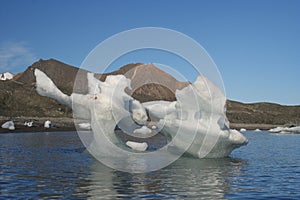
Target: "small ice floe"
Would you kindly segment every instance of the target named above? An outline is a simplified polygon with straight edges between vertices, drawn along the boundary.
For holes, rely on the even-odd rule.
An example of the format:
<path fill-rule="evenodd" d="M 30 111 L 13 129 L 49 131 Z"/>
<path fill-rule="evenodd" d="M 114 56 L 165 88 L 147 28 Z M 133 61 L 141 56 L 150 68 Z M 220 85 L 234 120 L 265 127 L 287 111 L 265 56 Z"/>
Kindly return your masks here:
<path fill-rule="evenodd" d="M 31 120 L 30 122 L 26 122 L 25 121 L 24 126 L 31 127 L 33 126 L 33 122 Z"/>
<path fill-rule="evenodd" d="M 12 121 L 8 121 L 4 123 L 4 125 L 3 123 L 1 127 L 5 129 L 14 130 L 15 130 L 14 122 Z"/>
<path fill-rule="evenodd" d="M 51 128 L 52 126 L 52 124 L 50 120 L 46 120 L 48 121 L 45 121 L 44 126 L 46 128 Z"/>
<path fill-rule="evenodd" d="M 136 134 L 140 134 L 147 135 L 151 133 L 153 131 L 146 126 L 141 126 L 143 127 L 134 130 L 133 133 Z"/>
<path fill-rule="evenodd" d="M 82 123 L 78 124 L 78 125 L 80 129 L 84 129 L 91 130 L 91 124 L 89 123 Z"/>
<path fill-rule="evenodd" d="M 262 130 L 258 129 L 253 130 L 256 132 L 260 132 Z"/>
<path fill-rule="evenodd" d="M 268 130 L 269 132 L 276 133 L 300 133 L 300 126 L 295 126 L 293 127 L 278 127 Z"/>
<path fill-rule="evenodd" d="M 243 132 L 248 131 L 244 128 L 241 128 L 240 131 L 241 132 Z"/>
<path fill-rule="evenodd" d="M 283 129 L 284 131 L 284 127 L 277 127 L 275 128 L 270 129 L 267 131 L 274 133 L 278 133 L 282 131 Z"/>
<path fill-rule="evenodd" d="M 288 128 L 288 132 L 300 133 L 300 126 L 294 126 L 296 127 L 292 127 Z"/>
<path fill-rule="evenodd" d="M 138 151 L 144 151 L 148 148 L 148 144 L 146 142 L 138 143 L 140 142 L 127 141 L 126 144 L 128 146 L 132 149 Z"/>

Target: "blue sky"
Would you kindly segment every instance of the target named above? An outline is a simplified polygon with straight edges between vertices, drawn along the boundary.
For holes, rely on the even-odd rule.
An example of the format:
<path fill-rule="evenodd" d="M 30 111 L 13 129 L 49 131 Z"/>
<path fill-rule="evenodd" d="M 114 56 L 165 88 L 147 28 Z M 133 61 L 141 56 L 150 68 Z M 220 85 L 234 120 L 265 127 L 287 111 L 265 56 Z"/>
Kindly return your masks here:
<path fill-rule="evenodd" d="M 283 1 L 270 0 L 228 1 L 186 1 L 156 0 L 150 1 L 142 0 L 136 1 L 130 0 L 126 1 L 102 0 L 97 1 L 63 0 L 26 1 L 0 0 L 0 71 L 8 71 L 17 72 L 22 71 L 33 62 L 40 58 L 45 59 L 54 58 L 72 65 L 79 66 L 90 51 L 102 41 L 111 36 L 125 30 L 141 27 L 162 27 L 179 31 L 193 38 L 204 47 L 218 66 L 224 82 L 226 94 L 229 99 L 245 102 L 258 102 L 265 101 L 291 105 L 300 104 L 300 94 L 299 90 L 300 82 L 300 1 L 295 0 Z M 130 57 L 121 62 L 156 62 L 157 60 L 145 55 L 138 58 Z M 179 66 L 172 66 L 180 71 L 185 69 Z"/>

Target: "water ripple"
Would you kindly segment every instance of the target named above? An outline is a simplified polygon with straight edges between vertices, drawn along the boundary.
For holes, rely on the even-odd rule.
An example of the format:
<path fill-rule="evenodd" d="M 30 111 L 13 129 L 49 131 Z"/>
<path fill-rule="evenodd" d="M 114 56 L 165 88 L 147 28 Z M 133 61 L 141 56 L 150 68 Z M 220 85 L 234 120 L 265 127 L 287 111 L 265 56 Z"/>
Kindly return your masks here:
<path fill-rule="evenodd" d="M 280 136 L 264 132 L 260 133 L 248 132 L 246 134 L 250 141 L 248 145 L 237 150 L 233 153 L 231 158 L 215 159 L 205 159 L 201 160 L 183 157 L 171 165 L 158 171 L 144 174 L 133 174 L 115 171 L 94 160 L 85 150 L 76 134 L 70 133 L 51 133 L 47 134 L 39 133 L 10 134 L 0 135 L 0 158 L 1 162 L 0 175 L 0 199 L 92 199 L 242 199 L 246 198 L 273 199 L 300 199 L 300 160 L 299 153 L 300 135 L 290 135 Z"/>

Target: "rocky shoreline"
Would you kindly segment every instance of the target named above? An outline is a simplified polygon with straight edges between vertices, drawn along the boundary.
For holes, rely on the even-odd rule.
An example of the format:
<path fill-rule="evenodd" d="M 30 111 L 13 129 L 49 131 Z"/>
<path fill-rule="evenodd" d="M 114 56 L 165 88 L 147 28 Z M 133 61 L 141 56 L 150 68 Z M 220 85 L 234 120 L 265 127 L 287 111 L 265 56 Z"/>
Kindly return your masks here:
<path fill-rule="evenodd" d="M 239 130 L 243 128 L 243 129 L 250 130 L 260 129 L 261 130 L 267 130 L 281 126 L 286 126 L 284 125 L 265 124 L 254 124 L 238 123 L 230 123 L 230 127 L 231 129 L 235 129 Z"/>
<path fill-rule="evenodd" d="M 4 129 L 0 127 L 0 133 L 10 133 L 31 132 L 47 132 L 66 131 L 72 131 L 76 130 L 75 125 L 74 127 L 74 122 L 73 118 L 55 118 L 51 117 L 47 118 L 43 117 L 15 117 L 11 118 L 0 116 L 0 122 L 1 126 L 4 122 L 11 120 L 14 122 L 15 126 L 15 130 L 12 130 Z M 49 128 L 45 128 L 44 125 L 45 121 L 46 121 L 49 120 L 52 122 L 53 127 Z M 26 122 L 31 122 L 29 121 L 33 122 L 33 123 L 32 127 L 28 127 L 23 124 Z"/>
<path fill-rule="evenodd" d="M 11 118 L 0 116 L 0 124 L 2 124 L 7 121 L 12 120 L 14 121 L 15 126 L 15 130 L 12 130 L 4 129 L 0 127 L 0 133 L 12 133 L 33 132 L 50 132 L 71 131 L 75 131 L 76 129 L 74 124 L 74 120 L 75 119 L 66 117 L 64 118 L 58 118 L 48 117 L 50 118 L 42 117 L 15 117 Z M 284 126 L 284 125 L 262 124 L 257 124 L 235 123 L 231 123 L 230 126 L 231 129 L 236 129 L 238 130 L 242 128 L 249 130 L 256 130 L 254 129 L 267 130 L 280 126 Z M 52 123 L 53 127 L 51 128 L 45 128 L 44 126 L 44 122 L 49 119 Z M 32 127 L 28 127 L 23 124 L 26 122 L 30 122 L 30 121 L 34 122 Z"/>

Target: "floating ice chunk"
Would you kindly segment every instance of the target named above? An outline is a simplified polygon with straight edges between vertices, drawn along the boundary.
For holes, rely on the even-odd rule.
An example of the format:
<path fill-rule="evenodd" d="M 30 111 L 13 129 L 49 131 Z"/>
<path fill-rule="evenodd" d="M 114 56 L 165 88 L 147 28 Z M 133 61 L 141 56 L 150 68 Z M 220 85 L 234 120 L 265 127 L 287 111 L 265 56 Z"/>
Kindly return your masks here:
<path fill-rule="evenodd" d="M 52 124 L 50 120 L 48 120 L 44 122 L 44 127 L 47 128 L 51 128 L 52 126 Z"/>
<path fill-rule="evenodd" d="M 136 134 L 140 134 L 147 135 L 153 132 L 152 131 L 151 129 L 150 129 L 146 126 L 141 126 L 143 127 L 134 130 L 135 135 Z"/>
<path fill-rule="evenodd" d="M 300 126 L 296 126 L 294 127 L 278 127 L 268 130 L 269 132 L 276 133 L 300 133 Z"/>
<path fill-rule="evenodd" d="M 253 130 L 256 132 L 260 132 L 262 130 L 258 129 Z"/>
<path fill-rule="evenodd" d="M 80 123 L 78 124 L 79 128 L 84 129 L 91 130 L 91 124 L 89 123 Z"/>
<path fill-rule="evenodd" d="M 138 143 L 140 142 L 127 141 L 126 144 L 128 146 L 132 149 L 138 151 L 146 151 L 147 147 L 148 149 L 148 144 L 146 142 Z"/>
<path fill-rule="evenodd" d="M 244 128 L 241 128 L 240 131 L 241 132 L 243 132 L 248 131 Z"/>
<path fill-rule="evenodd" d="M 14 122 L 12 121 L 8 121 L 4 123 L 4 125 L 3 123 L 1 127 L 5 129 L 14 130 L 15 130 Z"/>
<path fill-rule="evenodd" d="M 300 133 L 300 126 L 298 126 L 294 127 L 288 128 L 288 131 L 291 132 Z"/>
<path fill-rule="evenodd" d="M 234 129 L 232 129 L 231 128 L 229 137 L 230 141 L 239 143 L 239 142 L 244 140 L 245 139 L 243 135 L 241 134 L 240 133 L 240 132 Z"/>
<path fill-rule="evenodd" d="M 37 78 L 37 89 L 39 94 L 54 98 L 69 106 L 72 105 L 74 115 L 82 119 L 86 119 L 90 120 L 94 138 L 93 143 L 90 144 L 89 151 L 97 155 L 101 152 L 101 156 L 126 157 L 122 149 L 116 148 L 116 144 L 120 143 L 114 132 L 116 125 L 125 125 L 128 121 L 130 127 L 132 124 L 129 119 L 138 124 L 144 124 L 147 120 L 147 115 L 145 108 L 148 110 L 149 114 L 155 116 L 160 121 L 156 124 L 159 128 L 161 133 L 171 139 L 171 145 L 176 147 L 178 150 L 199 158 L 208 157 L 212 158 L 228 156 L 232 150 L 240 146 L 247 144 L 248 140 L 238 131 L 229 129 L 229 124 L 225 112 L 226 98 L 220 89 L 205 77 L 198 77 L 195 83 L 175 92 L 177 101 L 172 102 L 162 101 L 149 102 L 142 104 L 138 101 L 134 99 L 125 92 L 125 88 L 130 88 L 130 80 L 123 75 L 107 76 L 105 82 L 96 79 L 92 73 L 88 73 L 87 77 L 89 90 L 88 94 L 78 94 L 74 93 L 69 96 L 62 93 L 44 73 L 36 70 L 35 74 Z M 136 150 L 146 150 L 148 145 L 145 143 L 137 143 L 129 141 L 125 144 Z M 142 158 L 148 155 L 138 155 Z M 106 142 L 108 138 L 111 142 Z M 162 149 L 168 151 L 168 148 Z"/>
<path fill-rule="evenodd" d="M 31 127 L 33 126 L 33 122 L 31 120 L 30 122 L 26 122 L 25 121 L 24 126 Z"/>
<path fill-rule="evenodd" d="M 285 129 L 285 127 L 277 127 L 275 128 L 270 129 L 267 131 L 274 133 L 278 133 Z"/>

